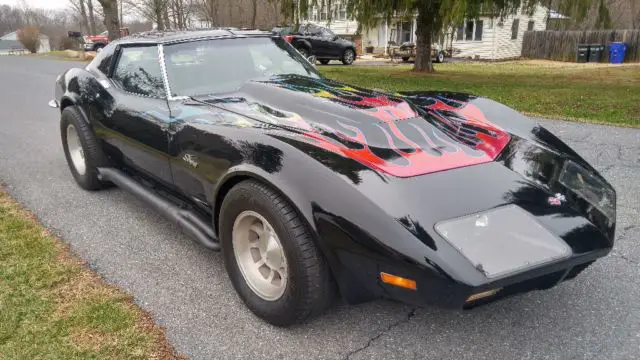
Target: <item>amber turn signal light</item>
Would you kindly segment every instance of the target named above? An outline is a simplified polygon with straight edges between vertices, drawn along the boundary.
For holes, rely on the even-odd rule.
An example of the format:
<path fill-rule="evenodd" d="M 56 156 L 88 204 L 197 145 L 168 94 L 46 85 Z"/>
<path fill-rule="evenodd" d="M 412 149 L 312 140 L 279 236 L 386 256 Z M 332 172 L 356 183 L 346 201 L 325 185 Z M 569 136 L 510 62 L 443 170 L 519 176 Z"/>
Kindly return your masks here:
<path fill-rule="evenodd" d="M 417 283 L 413 280 L 397 276 L 382 272 L 381 271 L 380 276 L 382 282 L 388 284 L 399 287 L 412 290 L 417 290 Z"/>
<path fill-rule="evenodd" d="M 468 298 L 467 297 L 466 303 L 468 303 L 481 299 L 485 298 L 490 297 L 498 293 L 501 289 L 502 288 L 497 288 L 499 289 L 494 289 L 487 291 L 482 292 L 472 295 Z"/>

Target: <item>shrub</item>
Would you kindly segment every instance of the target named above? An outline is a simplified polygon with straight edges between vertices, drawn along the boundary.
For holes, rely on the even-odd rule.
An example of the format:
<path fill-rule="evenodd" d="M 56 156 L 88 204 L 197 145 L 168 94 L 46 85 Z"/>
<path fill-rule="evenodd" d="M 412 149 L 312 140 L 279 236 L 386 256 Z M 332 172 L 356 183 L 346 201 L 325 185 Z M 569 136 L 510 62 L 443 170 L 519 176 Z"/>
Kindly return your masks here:
<path fill-rule="evenodd" d="M 77 50 L 79 47 L 79 42 L 77 39 L 69 37 L 61 37 L 59 43 L 58 49 L 61 50 L 67 50 L 71 49 L 72 50 Z"/>
<path fill-rule="evenodd" d="M 36 53 L 40 46 L 40 30 L 36 27 L 32 27 L 28 26 L 23 28 L 18 31 L 18 39 L 26 49 L 32 53 Z"/>

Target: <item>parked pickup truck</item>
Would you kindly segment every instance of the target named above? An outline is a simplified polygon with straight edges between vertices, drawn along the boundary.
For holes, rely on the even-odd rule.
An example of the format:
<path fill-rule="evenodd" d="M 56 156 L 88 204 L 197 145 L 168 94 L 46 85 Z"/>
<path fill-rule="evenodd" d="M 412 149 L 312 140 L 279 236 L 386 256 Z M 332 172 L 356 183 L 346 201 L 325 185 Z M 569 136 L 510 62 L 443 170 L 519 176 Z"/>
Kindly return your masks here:
<path fill-rule="evenodd" d="M 84 36 L 84 51 L 97 51 L 105 47 L 109 42 L 108 31 L 105 31 L 97 35 L 88 35 Z M 120 28 L 120 36 L 123 37 L 129 35 L 129 28 Z"/>
<path fill-rule="evenodd" d="M 393 58 L 401 58 L 404 62 L 408 62 L 412 59 L 415 59 L 415 43 L 410 42 L 406 42 L 398 46 L 390 46 L 389 52 Z M 432 44 L 431 53 L 432 59 L 434 59 L 436 63 L 442 63 L 447 55 L 446 53 L 439 44 Z"/>

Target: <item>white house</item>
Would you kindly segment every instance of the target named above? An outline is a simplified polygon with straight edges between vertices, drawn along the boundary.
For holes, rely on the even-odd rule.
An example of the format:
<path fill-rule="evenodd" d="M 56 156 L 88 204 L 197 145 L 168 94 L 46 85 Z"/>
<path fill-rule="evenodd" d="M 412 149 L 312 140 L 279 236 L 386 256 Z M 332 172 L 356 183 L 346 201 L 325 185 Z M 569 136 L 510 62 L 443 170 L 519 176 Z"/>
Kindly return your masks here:
<path fill-rule="evenodd" d="M 16 48 L 23 48 L 17 36 L 17 32 L 13 32 L 0 37 L 0 52 L 8 52 Z M 37 52 L 39 53 L 50 52 L 50 44 L 49 39 L 46 35 L 40 34 L 40 46 Z"/>
<path fill-rule="evenodd" d="M 439 41 L 433 42 L 442 42 L 445 49 L 452 49 L 454 57 L 495 60 L 521 57 L 523 35 L 526 30 L 546 30 L 547 9 L 539 5 L 532 16 L 520 11 L 503 19 L 481 16 L 478 20 L 472 19 L 467 20 L 459 27 L 451 30 Z M 415 42 L 416 17 L 409 20 L 397 19 L 389 23 L 383 22 L 377 27 L 364 31 L 360 36 L 361 47 L 360 51 L 364 53 L 369 48 L 373 48 L 374 53 L 383 53 L 387 51 L 389 45 L 395 44 L 399 45 L 405 42 Z M 309 12 L 308 17 L 311 22 L 321 26 L 327 26 L 335 33 L 339 35 L 355 36 L 358 26 L 358 22 L 347 19 L 346 8 L 340 0 L 332 2 L 332 12 L 333 16 L 331 23 L 327 23 L 327 9 L 312 8 Z"/>

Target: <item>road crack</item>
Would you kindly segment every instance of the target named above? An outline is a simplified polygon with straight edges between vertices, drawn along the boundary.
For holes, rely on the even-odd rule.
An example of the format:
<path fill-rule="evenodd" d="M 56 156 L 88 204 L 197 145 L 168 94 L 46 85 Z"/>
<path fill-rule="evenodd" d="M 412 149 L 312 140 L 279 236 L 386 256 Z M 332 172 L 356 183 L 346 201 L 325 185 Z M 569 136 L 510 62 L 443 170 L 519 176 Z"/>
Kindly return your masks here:
<path fill-rule="evenodd" d="M 406 317 L 389 325 L 382 331 L 378 334 L 370 338 L 365 345 L 350 352 L 342 359 L 349 360 L 354 355 L 368 348 L 377 340 L 381 337 L 386 334 L 393 329 L 411 320 L 416 314 L 417 308 L 413 308 L 407 315 Z"/>
<path fill-rule="evenodd" d="M 611 250 L 610 255 L 621 259 L 633 265 L 640 265 L 640 261 L 636 260 L 633 259 L 627 256 L 622 254 L 617 251 L 612 251 Z"/>

